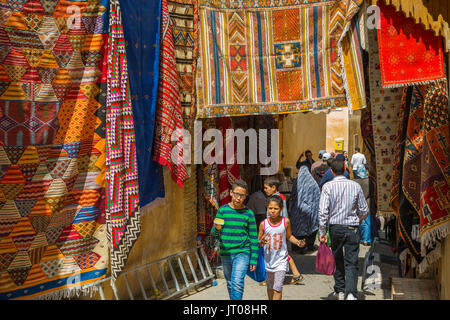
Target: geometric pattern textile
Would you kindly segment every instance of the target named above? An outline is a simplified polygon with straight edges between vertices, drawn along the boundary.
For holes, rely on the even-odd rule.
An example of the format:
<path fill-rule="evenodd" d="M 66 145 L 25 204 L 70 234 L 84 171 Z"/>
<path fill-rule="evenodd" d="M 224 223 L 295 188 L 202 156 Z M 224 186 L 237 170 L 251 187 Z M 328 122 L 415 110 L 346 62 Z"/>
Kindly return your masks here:
<path fill-rule="evenodd" d="M 137 171 L 134 126 L 129 87 L 127 63 L 119 0 L 111 0 L 109 15 L 109 38 L 107 60 L 108 67 L 107 78 L 107 92 L 106 125 L 107 138 L 106 151 L 106 189 L 107 199 L 106 206 L 108 238 L 110 245 L 111 269 L 111 276 L 115 280 L 123 269 L 127 260 L 129 252 L 140 233 L 139 190 Z"/>
<path fill-rule="evenodd" d="M 161 25 L 160 64 L 160 73 L 158 99 L 158 103 L 156 111 L 153 151 L 153 160 L 157 162 L 161 165 L 166 166 L 171 171 L 172 179 L 182 188 L 184 182 L 187 178 L 186 166 L 183 157 L 184 150 L 183 139 L 183 133 L 184 131 L 181 104 L 179 89 L 179 82 L 175 57 L 174 42 L 172 27 L 172 21 L 169 16 L 168 6 L 166 0 L 162 0 L 161 5 L 162 12 Z M 172 143 L 173 136 L 176 136 L 176 142 Z"/>
<path fill-rule="evenodd" d="M 450 200 L 449 171 L 450 164 L 448 150 L 449 141 L 448 100 L 447 83 L 443 82 L 424 86 L 414 86 L 411 94 L 407 100 L 409 108 L 402 109 L 403 115 L 399 133 L 403 132 L 403 143 L 399 143 L 398 154 L 395 160 L 402 163 L 394 169 L 394 180 L 391 203 L 393 208 L 398 210 L 401 215 L 401 199 L 397 196 L 400 184 L 403 193 L 410 206 L 417 216 L 416 226 L 415 236 L 411 235 L 421 246 L 412 252 L 415 256 L 420 255 L 422 259 L 417 259 L 419 263 L 419 268 L 423 271 L 433 262 L 440 257 L 440 241 L 449 234 L 450 226 L 449 204 Z"/>
<path fill-rule="evenodd" d="M 0 299 L 26 299 L 44 295 L 50 298 L 66 297 L 78 292 L 81 285 L 92 283 L 106 276 L 108 262 L 108 248 L 106 235 L 105 198 L 105 129 L 107 18 L 105 14 L 108 0 L 66 1 L 29 0 L 25 1 L 0 1 Z"/>
<path fill-rule="evenodd" d="M 380 64 L 383 87 L 399 87 L 407 85 L 415 85 L 426 84 L 446 79 L 441 36 L 436 36 L 432 30 L 425 30 L 423 23 L 417 23 L 412 17 L 408 18 L 403 12 L 398 12 L 394 6 L 390 5 L 386 5 L 384 0 L 379 0 L 377 5 L 380 9 L 380 28 L 378 31 L 378 41 L 380 56 Z"/>
<path fill-rule="evenodd" d="M 230 116 L 286 113 L 330 109 L 347 106 L 342 63 L 341 41 L 362 1 L 360 0 L 333 1 L 293 0 L 274 1 L 256 0 L 231 0 L 227 1 L 199 0 L 199 58 L 197 68 L 197 118 Z"/>
<path fill-rule="evenodd" d="M 369 67 L 370 95 L 371 111 L 376 167 L 377 197 L 377 209 L 379 214 L 393 214 L 392 210 L 390 206 L 390 192 L 392 185 L 392 168 L 395 149 L 396 132 L 399 124 L 399 114 L 403 93 L 400 88 L 383 89 L 381 79 L 378 47 L 377 40 L 377 32 L 373 30 L 368 30 L 369 48 Z"/>
<path fill-rule="evenodd" d="M 161 15 L 161 1 L 135 0 L 119 0 L 122 14 L 122 24 L 126 46 L 126 52 L 131 100 L 134 121 L 137 157 L 140 207 L 143 207 L 158 198 L 164 198 L 164 188 L 163 167 L 156 162 L 152 160 L 152 155 L 154 136 L 154 128 L 158 91 Z"/>
<path fill-rule="evenodd" d="M 177 70 L 179 81 L 179 88 L 181 103 L 183 114 L 183 122 L 186 129 L 190 128 L 195 114 L 195 106 L 194 83 L 195 67 L 198 48 L 196 48 L 198 41 L 197 37 L 198 33 L 198 14 L 197 1 L 189 0 L 171 0 L 167 1 L 173 32 L 174 44 Z"/>

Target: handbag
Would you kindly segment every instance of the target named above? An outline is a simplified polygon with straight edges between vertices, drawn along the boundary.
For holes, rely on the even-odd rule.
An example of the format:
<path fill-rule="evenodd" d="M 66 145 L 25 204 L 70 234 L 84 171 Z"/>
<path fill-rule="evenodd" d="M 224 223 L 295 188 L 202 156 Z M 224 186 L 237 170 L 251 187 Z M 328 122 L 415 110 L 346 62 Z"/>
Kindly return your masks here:
<path fill-rule="evenodd" d="M 254 280 L 258 282 L 261 282 L 266 281 L 266 274 L 264 256 L 264 247 L 259 247 L 258 252 L 258 256 L 256 270 L 251 272 L 250 270 L 247 271 L 247 275 Z"/>
<path fill-rule="evenodd" d="M 327 275 L 333 275 L 336 269 L 336 266 L 334 257 L 332 252 L 330 248 L 327 244 L 323 243 L 320 243 L 316 257 L 316 272 Z"/>

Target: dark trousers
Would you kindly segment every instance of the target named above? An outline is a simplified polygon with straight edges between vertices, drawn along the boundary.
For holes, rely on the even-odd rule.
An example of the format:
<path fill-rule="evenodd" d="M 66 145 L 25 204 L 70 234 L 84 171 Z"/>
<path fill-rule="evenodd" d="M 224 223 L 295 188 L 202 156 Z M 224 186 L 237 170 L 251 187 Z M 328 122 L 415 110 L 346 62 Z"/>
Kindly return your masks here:
<path fill-rule="evenodd" d="M 351 293 L 357 298 L 358 266 L 358 259 L 360 240 L 360 236 L 358 231 L 358 227 L 353 227 L 341 225 L 330 225 L 331 248 L 334 254 L 336 265 L 336 270 L 334 274 L 335 283 L 334 288 L 335 293 L 343 292 L 346 294 Z"/>

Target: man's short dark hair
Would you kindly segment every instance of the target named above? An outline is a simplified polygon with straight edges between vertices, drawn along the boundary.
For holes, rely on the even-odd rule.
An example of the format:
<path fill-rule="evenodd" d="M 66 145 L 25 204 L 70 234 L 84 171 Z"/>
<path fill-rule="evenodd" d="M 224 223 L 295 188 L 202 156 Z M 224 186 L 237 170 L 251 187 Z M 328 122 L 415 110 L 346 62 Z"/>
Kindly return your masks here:
<path fill-rule="evenodd" d="M 233 192 L 236 187 L 239 187 L 245 189 L 248 193 L 248 186 L 247 184 L 244 180 L 240 179 L 239 179 L 235 181 L 232 186 L 232 190 Z"/>
<path fill-rule="evenodd" d="M 360 152 L 360 148 L 359 147 L 355 147 L 355 151 Z"/>
<path fill-rule="evenodd" d="M 275 177 L 269 177 L 264 180 L 264 184 L 270 185 L 268 186 L 271 187 L 275 186 L 277 190 L 278 190 L 278 189 L 280 185 L 280 181 Z"/>
<path fill-rule="evenodd" d="M 313 153 L 309 150 L 306 150 L 305 153 L 305 157 L 307 153 L 311 153 L 311 154 Z"/>
<path fill-rule="evenodd" d="M 334 158 L 331 158 L 327 160 L 326 161 L 329 167 L 331 167 L 331 163 L 333 162 Z"/>
<path fill-rule="evenodd" d="M 343 160 L 335 159 L 334 158 L 331 164 L 331 168 L 333 172 L 337 175 L 343 175 L 345 170 L 345 164 Z"/>

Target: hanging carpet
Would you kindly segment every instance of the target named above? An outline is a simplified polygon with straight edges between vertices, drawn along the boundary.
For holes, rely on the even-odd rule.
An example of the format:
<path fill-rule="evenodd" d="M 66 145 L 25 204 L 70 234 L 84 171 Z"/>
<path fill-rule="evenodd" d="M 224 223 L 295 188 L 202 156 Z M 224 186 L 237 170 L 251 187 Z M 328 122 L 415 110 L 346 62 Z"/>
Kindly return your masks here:
<path fill-rule="evenodd" d="M 166 0 L 162 0 L 161 3 L 162 8 L 161 33 L 162 40 L 160 50 L 160 70 L 158 100 L 156 113 L 153 149 L 153 160 L 164 166 L 167 166 L 171 173 L 173 179 L 182 189 L 184 181 L 187 179 L 187 169 L 183 158 L 184 150 L 184 130 L 177 72 L 172 27 Z M 175 138 L 175 142 L 171 141 Z"/>
<path fill-rule="evenodd" d="M 442 37 L 436 36 L 432 30 L 426 30 L 422 24 L 418 23 L 412 18 L 407 18 L 403 12 L 396 11 L 395 6 L 387 5 L 381 0 L 377 4 L 380 9 L 380 28 L 378 31 L 378 41 L 382 82 L 384 87 L 399 87 L 407 85 L 422 84 L 427 84 L 432 82 L 441 81 L 446 79 L 444 64 L 442 44 Z"/>
<path fill-rule="evenodd" d="M 107 218 L 108 238 L 110 245 L 111 276 L 115 280 L 123 269 L 127 260 L 129 252 L 140 233 L 139 192 L 136 158 L 136 149 L 133 118 L 130 95 L 127 64 L 121 17 L 120 5 L 118 0 L 110 0 L 110 8 L 107 85 L 108 85 L 106 120 L 107 143 L 106 148 L 106 184 L 107 204 L 106 209 Z"/>
<path fill-rule="evenodd" d="M 302 1 L 298 0 L 268 1 L 231 0 L 227 1 L 199 0 L 199 57 L 197 67 L 197 118 L 286 113 L 319 110 L 326 110 L 347 106 L 352 100 L 347 101 L 344 78 L 355 77 L 355 74 L 343 74 L 342 48 L 341 43 L 345 34 L 350 28 L 350 24 L 362 1 L 358 0 L 336 1 Z"/>
<path fill-rule="evenodd" d="M 163 169 L 160 164 L 152 160 L 152 155 L 154 135 L 154 128 L 157 100 L 159 72 L 160 34 L 161 1 L 135 0 L 120 0 L 124 37 L 126 44 L 126 52 L 129 75 L 130 90 L 134 119 L 137 155 L 140 207 L 143 207 L 157 199 L 165 197 L 164 186 Z"/>
<path fill-rule="evenodd" d="M 392 187 L 392 170 L 395 146 L 396 144 L 396 133 L 399 123 L 399 114 L 403 93 L 400 88 L 383 89 L 381 80 L 380 63 L 376 30 L 368 30 L 369 50 L 369 73 L 371 111 L 376 168 L 377 194 L 377 207 L 378 213 L 386 215 L 393 213 L 390 204 L 390 191 Z"/>
<path fill-rule="evenodd" d="M 105 209 L 105 174 L 106 144 L 105 138 L 106 86 L 106 52 L 108 37 L 108 1 L 76 2 L 80 15 L 74 19 L 70 1 L 30 1 L 0 1 L 0 245 L 0 299 L 28 299 L 43 295 L 49 298 L 69 297 L 80 292 L 80 286 L 94 282 L 106 276 L 108 261 L 108 251 Z"/>
<path fill-rule="evenodd" d="M 394 168 L 394 177 L 391 195 L 391 206 L 400 218 L 401 235 L 422 272 L 433 262 L 440 257 L 441 248 L 440 241 L 448 235 L 450 227 L 449 205 L 450 195 L 448 169 L 449 165 L 448 154 L 449 133 L 448 120 L 448 94 L 445 82 L 426 86 L 416 86 L 406 89 L 400 115 L 401 123 L 397 137 L 397 144 Z"/>

